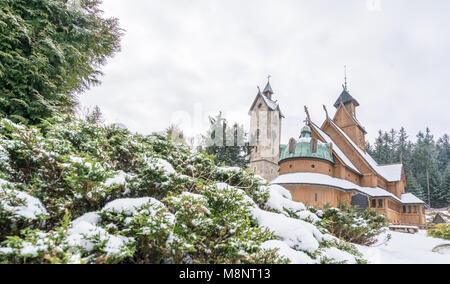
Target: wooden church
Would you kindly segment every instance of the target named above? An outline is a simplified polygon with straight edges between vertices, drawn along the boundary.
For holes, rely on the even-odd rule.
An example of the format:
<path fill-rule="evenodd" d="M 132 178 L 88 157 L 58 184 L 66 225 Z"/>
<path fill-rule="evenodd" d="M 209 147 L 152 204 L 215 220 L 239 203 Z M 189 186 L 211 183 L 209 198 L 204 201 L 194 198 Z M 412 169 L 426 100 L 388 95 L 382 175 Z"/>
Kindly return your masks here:
<path fill-rule="evenodd" d="M 325 106 L 326 119 L 320 126 L 312 121 L 306 108 L 307 119 L 298 139 L 291 138 L 286 145 L 280 145 L 282 114 L 278 102 L 273 99 L 273 91 L 269 81 L 263 92 L 258 92 L 250 110 L 251 122 L 251 133 L 257 136 L 255 147 L 250 157 L 249 168 L 274 184 L 278 184 L 290 190 L 295 201 L 302 202 L 310 206 L 320 207 L 327 203 L 335 207 L 341 202 L 348 202 L 363 209 L 371 207 L 386 215 L 392 224 L 411 225 L 422 227 L 426 226 L 425 211 L 425 203 L 411 193 L 405 193 L 406 182 L 404 169 L 402 163 L 385 165 L 380 165 L 366 152 L 365 129 L 357 119 L 356 110 L 359 105 L 358 101 L 350 95 L 345 82 L 343 90 L 333 106 L 337 109 L 333 118 L 329 117 L 328 112 Z"/>

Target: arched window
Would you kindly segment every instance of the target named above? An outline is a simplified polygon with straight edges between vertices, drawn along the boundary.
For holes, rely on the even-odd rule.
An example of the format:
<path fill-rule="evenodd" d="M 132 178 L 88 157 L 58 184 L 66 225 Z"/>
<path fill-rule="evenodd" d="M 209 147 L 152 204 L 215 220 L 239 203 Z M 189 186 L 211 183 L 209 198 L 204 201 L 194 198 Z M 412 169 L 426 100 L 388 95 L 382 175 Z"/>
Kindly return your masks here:
<path fill-rule="evenodd" d="M 294 153 L 295 151 L 295 145 L 296 147 L 295 143 L 295 139 L 293 138 L 292 137 L 289 141 L 289 153 Z"/>
<path fill-rule="evenodd" d="M 318 146 L 317 139 L 313 138 L 312 138 L 310 143 L 311 151 L 312 153 L 316 153 L 317 151 Z"/>

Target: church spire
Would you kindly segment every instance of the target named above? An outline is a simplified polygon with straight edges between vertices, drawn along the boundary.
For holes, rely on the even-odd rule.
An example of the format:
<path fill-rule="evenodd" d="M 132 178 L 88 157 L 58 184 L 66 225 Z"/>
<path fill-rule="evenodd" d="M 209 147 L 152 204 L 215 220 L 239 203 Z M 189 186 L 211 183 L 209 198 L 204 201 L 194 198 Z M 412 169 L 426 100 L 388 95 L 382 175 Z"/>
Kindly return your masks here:
<path fill-rule="evenodd" d="M 263 89 L 263 93 L 267 98 L 272 99 L 272 96 L 274 93 L 270 84 L 270 80 L 271 76 L 269 74 L 268 76 L 268 81 L 266 86 L 264 90 Z"/>
<path fill-rule="evenodd" d="M 342 93 L 341 94 L 334 105 L 337 109 L 342 104 L 348 107 L 349 111 L 355 114 L 355 107 L 359 106 L 359 105 L 358 101 L 351 96 L 348 90 L 347 75 L 347 69 L 345 65 L 344 68 L 344 84 L 342 85 L 343 89 Z"/>
<path fill-rule="evenodd" d="M 344 86 L 344 90 L 348 91 L 347 84 L 347 69 L 345 64 L 344 67 L 344 83 L 345 81 Z"/>

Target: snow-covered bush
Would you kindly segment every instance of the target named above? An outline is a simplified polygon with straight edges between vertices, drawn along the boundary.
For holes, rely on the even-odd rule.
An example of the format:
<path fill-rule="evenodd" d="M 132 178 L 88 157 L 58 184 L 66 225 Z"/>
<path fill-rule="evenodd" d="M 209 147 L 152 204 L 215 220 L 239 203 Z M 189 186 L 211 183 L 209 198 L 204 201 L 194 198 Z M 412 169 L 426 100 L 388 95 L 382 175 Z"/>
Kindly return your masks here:
<path fill-rule="evenodd" d="M 376 242 L 375 237 L 380 234 L 387 225 L 387 220 L 385 216 L 381 214 L 377 214 L 375 210 L 369 208 L 363 211 L 360 211 L 356 208 L 345 203 L 340 203 L 337 209 L 326 205 L 320 212 L 321 219 L 320 226 L 328 230 L 333 235 L 348 242 L 364 245 L 371 245 Z"/>
<path fill-rule="evenodd" d="M 42 129 L 21 126 L 4 119 L 0 123 L 0 262 L 11 263 L 288 263 L 354 263 L 362 261 L 354 247 L 329 235 L 328 231 L 320 227 L 321 218 L 307 209 L 302 203 L 294 202 L 288 191 L 281 187 L 268 185 L 266 181 L 245 169 L 217 167 L 210 155 L 192 152 L 189 148 L 160 135 L 143 136 L 112 126 L 102 126 L 69 117 L 57 117 L 43 123 Z"/>
<path fill-rule="evenodd" d="M 37 227 L 45 222 L 45 220 L 48 215 L 42 203 L 36 198 L 23 191 L 17 189 L 15 185 L 0 179 L 0 239 L 4 238 L 6 235 L 14 233 L 19 233 L 21 229 Z"/>

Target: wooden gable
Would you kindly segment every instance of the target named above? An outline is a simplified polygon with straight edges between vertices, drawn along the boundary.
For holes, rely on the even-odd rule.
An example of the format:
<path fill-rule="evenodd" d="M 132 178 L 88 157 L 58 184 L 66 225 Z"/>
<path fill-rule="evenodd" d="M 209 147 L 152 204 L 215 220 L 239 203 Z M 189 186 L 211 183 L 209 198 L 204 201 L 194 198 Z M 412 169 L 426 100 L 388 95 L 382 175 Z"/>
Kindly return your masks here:
<path fill-rule="evenodd" d="M 342 151 L 351 161 L 360 172 L 364 175 L 372 174 L 377 175 L 374 169 L 372 169 L 368 163 L 367 163 L 363 157 L 361 157 L 351 144 L 330 122 L 328 119 L 327 119 L 322 126 L 321 129 L 337 144 Z"/>
<path fill-rule="evenodd" d="M 341 165 L 351 171 L 358 175 L 360 175 L 361 174 L 357 172 L 347 165 L 335 151 L 333 147 L 333 143 L 329 143 L 331 144 L 330 149 L 331 154 L 334 159 L 336 165 Z M 328 141 L 327 141 L 316 131 L 315 127 L 311 127 L 311 132 L 312 130 L 311 137 L 323 143 L 328 143 Z"/>
<path fill-rule="evenodd" d="M 338 108 L 333 119 L 333 120 L 352 140 L 356 144 L 365 152 L 366 151 L 365 138 L 366 131 L 365 130 L 351 113 L 347 110 L 345 106 L 341 104 Z"/>

